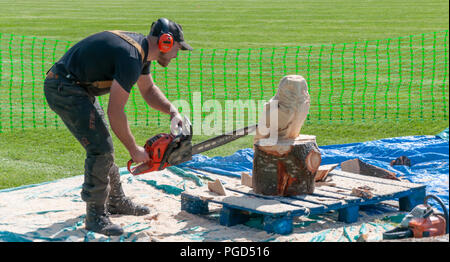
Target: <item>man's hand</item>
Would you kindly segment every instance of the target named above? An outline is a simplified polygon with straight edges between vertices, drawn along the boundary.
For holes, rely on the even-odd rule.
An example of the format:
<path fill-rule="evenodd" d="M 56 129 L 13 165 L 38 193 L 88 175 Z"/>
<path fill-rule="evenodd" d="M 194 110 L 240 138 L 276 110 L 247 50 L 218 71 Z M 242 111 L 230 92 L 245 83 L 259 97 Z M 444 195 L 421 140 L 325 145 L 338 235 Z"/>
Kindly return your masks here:
<path fill-rule="evenodd" d="M 130 154 L 132 158 L 133 162 L 138 163 L 147 162 L 151 159 L 150 158 L 148 154 L 143 147 L 139 146 L 138 145 L 135 149 L 135 150 L 130 151 Z"/>
<path fill-rule="evenodd" d="M 178 111 L 173 111 L 175 112 L 171 112 L 170 116 L 171 120 L 171 133 L 174 135 L 178 135 L 181 131 L 183 118 L 182 117 L 179 113 Z"/>

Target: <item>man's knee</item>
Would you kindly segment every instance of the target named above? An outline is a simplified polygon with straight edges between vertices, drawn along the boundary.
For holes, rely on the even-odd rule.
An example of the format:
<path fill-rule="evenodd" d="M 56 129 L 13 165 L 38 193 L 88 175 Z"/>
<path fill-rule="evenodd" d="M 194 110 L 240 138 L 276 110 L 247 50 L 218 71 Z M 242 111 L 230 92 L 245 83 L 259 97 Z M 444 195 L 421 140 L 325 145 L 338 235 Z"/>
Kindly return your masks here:
<path fill-rule="evenodd" d="M 86 137 L 81 137 L 80 141 L 84 148 L 86 149 L 87 155 L 98 156 L 114 156 L 114 149 L 111 136 L 99 140 L 97 135 L 97 136 L 92 138 Z"/>

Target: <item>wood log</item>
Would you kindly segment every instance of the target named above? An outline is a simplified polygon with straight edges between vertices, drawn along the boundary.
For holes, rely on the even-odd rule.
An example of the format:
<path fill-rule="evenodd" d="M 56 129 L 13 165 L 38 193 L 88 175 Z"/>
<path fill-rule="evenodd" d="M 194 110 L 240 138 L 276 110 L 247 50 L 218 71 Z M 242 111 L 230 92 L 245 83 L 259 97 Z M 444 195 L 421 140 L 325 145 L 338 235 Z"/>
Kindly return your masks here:
<path fill-rule="evenodd" d="M 353 160 L 348 160 L 341 163 L 341 170 L 344 171 L 358 174 L 377 177 L 396 180 L 400 180 L 401 179 L 397 178 L 396 174 L 392 172 L 376 166 L 365 163 L 358 159 L 351 159 Z"/>
<path fill-rule="evenodd" d="M 313 193 L 316 173 L 321 163 L 321 156 L 314 136 L 301 135 L 295 139 L 291 139 L 279 140 L 276 145 L 268 146 L 260 145 L 259 142 L 254 145 L 255 149 L 253 164 L 253 168 L 252 183 L 254 192 L 258 194 L 267 195 L 290 196 Z"/>

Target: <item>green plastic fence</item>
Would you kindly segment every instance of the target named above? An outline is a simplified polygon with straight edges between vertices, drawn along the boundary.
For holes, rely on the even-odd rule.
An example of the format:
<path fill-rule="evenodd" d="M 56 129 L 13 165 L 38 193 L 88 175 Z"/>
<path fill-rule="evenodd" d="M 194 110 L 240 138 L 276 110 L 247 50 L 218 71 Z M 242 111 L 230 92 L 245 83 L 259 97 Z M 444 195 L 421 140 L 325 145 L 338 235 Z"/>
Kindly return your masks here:
<path fill-rule="evenodd" d="M 389 39 L 342 44 L 246 49 L 197 49 L 191 52 L 180 52 L 167 69 L 154 63 L 151 68 L 155 82 L 171 101 L 184 100 L 190 105 L 190 117 L 194 123 L 209 118 L 222 125 L 250 120 L 250 115 L 261 109 L 259 101 L 267 101 L 275 94 L 279 81 L 284 75 L 297 74 L 304 76 L 308 83 L 311 103 L 308 121 L 350 121 L 447 120 L 449 112 L 449 92 L 448 77 L 449 39 L 448 30 L 430 33 Z M 31 128 L 57 128 L 63 125 L 59 118 L 49 109 L 43 94 L 43 80 L 47 71 L 74 43 L 70 42 L 0 33 L 0 131 Z M 130 125 L 160 126 L 168 124 L 168 117 L 148 107 L 135 87 L 132 91 L 126 109 Z M 106 111 L 108 95 L 99 98 Z M 219 103 L 222 110 L 210 111 L 210 106 Z M 232 103 L 244 105 L 244 111 L 236 110 Z M 245 119 L 237 117 L 245 112 Z"/>

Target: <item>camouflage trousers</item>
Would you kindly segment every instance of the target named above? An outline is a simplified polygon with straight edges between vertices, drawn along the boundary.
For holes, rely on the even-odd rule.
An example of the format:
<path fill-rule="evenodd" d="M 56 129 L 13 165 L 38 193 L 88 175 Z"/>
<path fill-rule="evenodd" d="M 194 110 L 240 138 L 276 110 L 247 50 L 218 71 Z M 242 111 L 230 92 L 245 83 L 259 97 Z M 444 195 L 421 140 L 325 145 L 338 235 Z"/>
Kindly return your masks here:
<path fill-rule="evenodd" d="M 86 151 L 84 182 L 82 186 L 81 197 L 83 201 L 101 204 L 106 202 L 110 189 L 109 183 L 111 179 L 118 180 L 120 175 L 118 167 L 114 162 L 114 151 L 111 134 L 108 129 L 108 125 L 105 119 L 105 114 L 96 97 L 89 94 L 84 87 L 78 85 L 72 81 L 63 78 L 55 79 L 49 79 L 47 78 L 44 83 L 44 90 L 47 101 L 51 109 L 59 116 L 70 131 L 83 147 Z"/>

